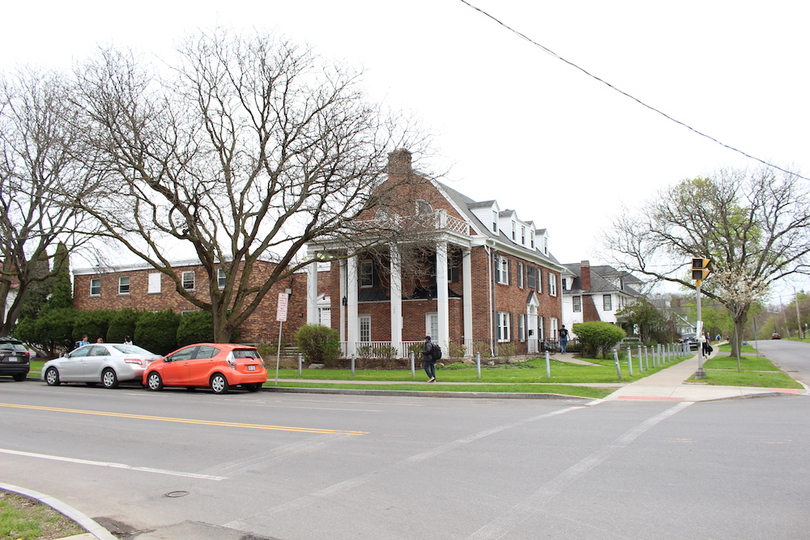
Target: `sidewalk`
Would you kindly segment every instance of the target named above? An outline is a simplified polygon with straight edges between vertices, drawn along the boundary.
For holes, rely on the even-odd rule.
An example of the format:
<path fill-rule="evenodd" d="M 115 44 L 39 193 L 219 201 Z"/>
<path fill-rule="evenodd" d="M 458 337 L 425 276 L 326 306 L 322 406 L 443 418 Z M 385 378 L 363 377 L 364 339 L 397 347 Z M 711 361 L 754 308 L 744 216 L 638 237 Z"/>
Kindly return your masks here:
<path fill-rule="evenodd" d="M 738 398 L 773 396 L 783 394 L 804 394 L 807 390 L 757 388 L 751 387 L 716 386 L 696 381 L 684 384 L 698 370 L 698 357 L 696 356 L 639 380 L 625 385 L 608 396 L 602 401 L 619 400 L 655 400 L 699 402 Z M 716 351 L 711 357 L 716 356 Z"/>

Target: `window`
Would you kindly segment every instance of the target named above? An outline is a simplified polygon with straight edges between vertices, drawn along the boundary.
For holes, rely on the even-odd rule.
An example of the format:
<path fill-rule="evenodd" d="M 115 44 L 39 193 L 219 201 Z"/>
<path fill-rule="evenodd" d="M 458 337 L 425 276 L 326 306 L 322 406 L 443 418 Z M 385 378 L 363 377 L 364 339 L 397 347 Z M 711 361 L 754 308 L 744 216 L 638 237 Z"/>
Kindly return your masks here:
<path fill-rule="evenodd" d="M 493 232 L 496 233 L 498 232 L 498 214 L 495 210 L 491 213 L 493 214 L 492 229 Z"/>
<path fill-rule="evenodd" d="M 101 296 L 101 282 L 100 278 L 91 278 L 90 283 L 90 296 Z"/>
<path fill-rule="evenodd" d="M 530 234 L 530 245 L 531 249 L 534 249 L 535 247 L 535 236 L 534 231 L 531 231 Z"/>
<path fill-rule="evenodd" d="M 559 323 L 557 318 L 553 317 L 551 317 L 549 321 L 550 323 L 550 330 L 552 337 L 552 339 L 558 339 L 558 333 Z"/>
<path fill-rule="evenodd" d="M 461 264 L 459 253 L 453 252 L 448 255 L 447 260 L 447 270 L 448 282 L 453 283 L 459 283 L 460 277 L 460 262 Z"/>
<path fill-rule="evenodd" d="M 497 326 L 498 342 L 506 342 L 511 341 L 510 324 L 511 313 L 506 312 L 497 312 Z"/>
<path fill-rule="evenodd" d="M 516 239 L 516 225 L 515 221 L 512 221 L 511 224 L 511 237 L 514 242 Z"/>
<path fill-rule="evenodd" d="M 517 285 L 520 289 L 524 288 L 524 265 L 522 262 L 518 262 L 517 265 Z"/>
<path fill-rule="evenodd" d="M 148 274 L 148 293 L 152 294 L 161 292 L 161 275 L 159 272 L 156 272 Z"/>
<path fill-rule="evenodd" d="M 526 339 L 526 314 L 522 313 L 518 315 L 518 335 L 519 341 L 524 342 Z"/>
<path fill-rule="evenodd" d="M 526 228 L 525 226 L 521 226 L 521 244 L 524 245 L 525 245 L 526 241 Z"/>
<path fill-rule="evenodd" d="M 182 274 L 182 285 L 185 290 L 195 290 L 195 271 L 183 271 Z"/>
<path fill-rule="evenodd" d="M 505 257 L 500 257 L 498 264 L 498 269 L 497 282 L 501 284 L 509 284 L 509 259 Z"/>
<path fill-rule="evenodd" d="M 537 268 L 536 271 L 537 276 L 536 281 L 536 289 L 538 293 L 542 293 L 542 270 L 539 268 Z"/>
<path fill-rule="evenodd" d="M 549 291 L 549 295 L 553 296 L 557 296 L 557 275 L 550 272 L 548 274 Z"/>
<path fill-rule="evenodd" d="M 369 260 L 360 262 L 360 286 L 367 288 L 372 287 L 374 283 L 374 268 L 373 261 Z"/>
<path fill-rule="evenodd" d="M 568 278 L 561 278 L 561 286 L 563 291 L 569 290 L 568 283 Z"/>
<path fill-rule="evenodd" d="M 529 289 L 536 289 L 536 283 L 537 285 L 536 276 L 536 271 L 535 267 L 528 266 L 527 271 L 527 279 L 528 285 L 527 283 Z"/>
<path fill-rule="evenodd" d="M 360 342 L 371 342 L 371 315 L 359 315 L 359 326 Z"/>
<path fill-rule="evenodd" d="M 119 277 L 118 294 L 121 295 L 128 295 L 130 292 L 130 278 L 127 276 Z"/>
<path fill-rule="evenodd" d="M 438 341 L 438 313 L 434 312 L 429 312 L 431 313 L 426 313 L 426 322 L 425 335 L 431 336 L 433 341 L 436 342 Z"/>
<path fill-rule="evenodd" d="M 220 289 L 224 289 L 226 284 L 226 276 L 225 272 L 223 268 L 219 268 L 217 272 L 218 288 Z"/>
<path fill-rule="evenodd" d="M 582 310 L 581 296 L 574 296 L 572 297 L 573 303 L 573 312 L 581 312 Z"/>
<path fill-rule="evenodd" d="M 611 311 L 612 309 L 612 296 L 608 294 L 609 295 L 603 295 L 603 310 L 606 311 Z"/>
<path fill-rule="evenodd" d="M 542 342 L 545 338 L 544 321 L 544 317 L 540 316 L 538 316 L 537 321 L 537 330 L 538 339 Z"/>

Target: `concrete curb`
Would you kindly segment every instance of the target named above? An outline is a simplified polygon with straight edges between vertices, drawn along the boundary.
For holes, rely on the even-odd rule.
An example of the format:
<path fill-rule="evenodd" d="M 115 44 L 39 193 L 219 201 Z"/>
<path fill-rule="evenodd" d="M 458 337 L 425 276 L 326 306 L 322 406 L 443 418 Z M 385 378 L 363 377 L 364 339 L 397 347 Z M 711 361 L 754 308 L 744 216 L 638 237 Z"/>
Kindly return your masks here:
<path fill-rule="evenodd" d="M 561 394 L 539 393 L 510 393 L 488 392 L 463 392 L 441 391 L 416 391 L 394 390 L 373 390 L 351 389 L 323 388 L 283 387 L 262 387 L 264 392 L 319 394 L 335 394 L 381 396 L 414 397 L 463 398 L 478 399 L 482 398 L 499 399 L 563 399 L 592 400 L 595 398 L 589 397 L 572 396 Z"/>
<path fill-rule="evenodd" d="M 87 531 L 93 537 L 99 540 L 119 540 L 106 529 L 84 514 L 62 502 L 54 498 L 35 491 L 12 485 L 0 483 L 0 489 L 16 493 L 36 500 L 49 506 L 75 522 Z M 85 535 L 77 535 L 80 538 Z"/>

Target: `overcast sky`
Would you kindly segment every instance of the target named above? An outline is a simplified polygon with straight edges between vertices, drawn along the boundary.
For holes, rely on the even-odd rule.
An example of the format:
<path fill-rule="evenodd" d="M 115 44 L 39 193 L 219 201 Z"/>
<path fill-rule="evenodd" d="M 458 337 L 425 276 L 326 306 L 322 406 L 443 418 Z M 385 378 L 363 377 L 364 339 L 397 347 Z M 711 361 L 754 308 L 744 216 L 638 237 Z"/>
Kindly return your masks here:
<path fill-rule="evenodd" d="M 21 63 L 65 68 L 93 53 L 98 44 L 128 46 L 164 57 L 185 34 L 219 25 L 231 28 L 268 30 L 313 47 L 320 55 L 364 69 L 365 87 L 372 98 L 416 116 L 433 135 L 435 155 L 419 165 L 431 172 L 448 171 L 443 181 L 476 200 L 496 199 L 502 209 L 515 209 L 519 217 L 549 230 L 552 253 L 564 264 L 587 259 L 601 264 L 595 234 L 608 227 L 621 204 L 640 205 L 671 184 L 725 167 L 754 168 L 760 163 L 707 139 L 642 106 L 556 58 L 458 0 L 384 0 L 144 1 L 136 2 L 47 0 L 35 2 L 7 2 L 3 9 L 5 23 L 0 38 L 0 65 L 4 70 Z M 662 112 L 730 146 L 806 176 L 810 175 L 810 102 L 809 96 L 810 4 L 793 0 L 680 1 L 674 2 L 584 0 L 578 1 L 468 0 L 475 5 L 565 59 Z"/>

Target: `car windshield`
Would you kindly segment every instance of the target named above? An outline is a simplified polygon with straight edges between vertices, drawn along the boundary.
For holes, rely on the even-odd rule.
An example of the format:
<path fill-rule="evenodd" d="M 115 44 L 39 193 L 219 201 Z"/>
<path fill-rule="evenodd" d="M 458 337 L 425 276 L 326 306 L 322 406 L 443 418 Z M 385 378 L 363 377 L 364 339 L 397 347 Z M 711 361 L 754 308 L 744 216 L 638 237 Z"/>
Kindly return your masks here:
<path fill-rule="evenodd" d="M 13 351 L 22 352 L 26 351 L 25 347 L 21 344 L 10 342 L 0 342 L 0 350 L 7 351 Z"/>
<path fill-rule="evenodd" d="M 261 360 L 258 350 L 254 349 L 234 349 L 232 352 L 234 358 L 250 359 L 254 359 Z"/>
<path fill-rule="evenodd" d="M 158 356 L 153 353 L 149 351 L 138 346 L 132 345 L 121 344 L 112 345 L 112 348 L 119 352 L 126 354 L 134 354 L 148 356 Z"/>

